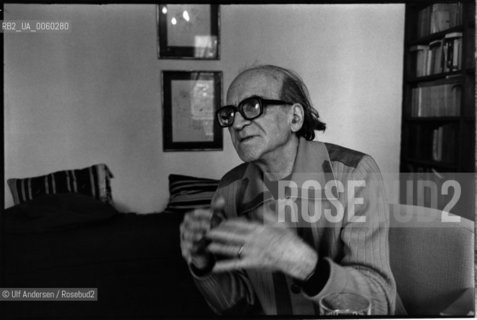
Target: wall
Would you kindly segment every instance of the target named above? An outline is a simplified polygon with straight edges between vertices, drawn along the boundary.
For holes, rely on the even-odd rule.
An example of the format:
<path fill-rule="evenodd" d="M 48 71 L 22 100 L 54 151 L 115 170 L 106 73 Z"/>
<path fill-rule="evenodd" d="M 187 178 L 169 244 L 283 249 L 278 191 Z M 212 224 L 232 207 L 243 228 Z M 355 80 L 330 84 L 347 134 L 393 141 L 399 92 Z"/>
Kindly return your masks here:
<path fill-rule="evenodd" d="M 224 150 L 220 152 L 162 152 L 161 84 L 160 75 L 162 70 L 223 70 L 224 92 L 237 72 L 252 64 L 269 63 L 289 67 L 301 74 L 310 89 L 312 99 L 329 129 L 317 138 L 364 151 L 373 155 L 384 173 L 396 174 L 399 164 L 404 5 L 221 5 L 221 61 L 178 61 L 157 59 L 156 12 L 154 5 L 5 5 L 4 19 L 66 20 L 71 23 L 70 33 L 5 34 L 4 48 L 5 58 L 5 178 L 35 176 L 62 169 L 83 167 L 102 162 L 107 163 L 115 175 L 113 182 L 113 196 L 120 210 L 146 213 L 163 209 L 168 198 L 167 177 L 170 172 L 218 178 L 240 162 L 231 145 L 228 133 L 224 131 Z M 5 190 L 6 206 L 12 205 L 11 195 Z"/>

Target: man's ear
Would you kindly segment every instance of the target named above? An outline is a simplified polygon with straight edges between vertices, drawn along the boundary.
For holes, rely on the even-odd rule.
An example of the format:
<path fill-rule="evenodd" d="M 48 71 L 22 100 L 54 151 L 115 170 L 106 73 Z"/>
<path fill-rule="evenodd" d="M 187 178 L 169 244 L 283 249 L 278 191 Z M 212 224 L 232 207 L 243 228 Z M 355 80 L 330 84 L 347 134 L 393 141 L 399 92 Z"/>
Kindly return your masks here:
<path fill-rule="evenodd" d="M 290 118 L 291 116 L 290 125 L 292 132 L 297 132 L 302 128 L 304 120 L 304 109 L 302 105 L 298 103 L 296 103 L 292 105 L 291 109 Z"/>

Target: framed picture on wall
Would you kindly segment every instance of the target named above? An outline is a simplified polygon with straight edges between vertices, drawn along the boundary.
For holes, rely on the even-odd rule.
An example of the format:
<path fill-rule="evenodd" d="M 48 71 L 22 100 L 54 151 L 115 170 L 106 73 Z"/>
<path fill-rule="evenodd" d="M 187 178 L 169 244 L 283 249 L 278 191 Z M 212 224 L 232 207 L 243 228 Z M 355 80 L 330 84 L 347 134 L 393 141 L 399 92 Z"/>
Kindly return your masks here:
<path fill-rule="evenodd" d="M 218 71 L 162 71 L 163 95 L 163 147 L 164 151 L 188 151 L 223 150 L 223 142 L 222 129 L 215 119 L 215 111 L 220 107 L 222 99 L 221 95 L 222 87 L 222 72 Z"/>
<path fill-rule="evenodd" d="M 194 59 L 215 60 L 219 59 L 219 5 L 195 4 L 159 4 L 157 8 L 158 34 L 158 55 L 160 59 Z"/>

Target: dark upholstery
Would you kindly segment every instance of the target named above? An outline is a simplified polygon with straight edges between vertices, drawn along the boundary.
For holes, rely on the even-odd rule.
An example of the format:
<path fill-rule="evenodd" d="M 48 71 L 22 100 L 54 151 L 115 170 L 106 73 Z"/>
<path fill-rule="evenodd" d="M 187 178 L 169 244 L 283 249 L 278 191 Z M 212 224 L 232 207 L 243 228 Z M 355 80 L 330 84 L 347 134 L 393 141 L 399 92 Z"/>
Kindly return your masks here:
<path fill-rule="evenodd" d="M 211 312 L 195 286 L 180 253 L 179 236 L 179 225 L 183 218 L 183 214 L 156 214 L 142 215 L 117 213 L 88 223 L 70 225 L 64 230 L 59 228 L 42 232 L 21 232 L 18 227 L 14 228 L 10 225 L 16 218 L 11 214 L 14 207 L 3 214 L 2 228 L 9 232 L 3 232 L 0 239 L 3 258 L 1 287 L 98 288 L 98 302 L 20 302 L 0 304 L 0 318 L 5 319 L 10 317 L 81 318 L 89 317 L 100 318 L 156 318 L 168 316 L 183 317 L 211 316 Z M 25 228 L 35 222 L 24 220 Z M 87 205 L 88 210 L 93 210 L 92 205 Z M 105 204 L 93 199 L 102 206 Z M 85 214 L 86 220 L 92 217 Z"/>

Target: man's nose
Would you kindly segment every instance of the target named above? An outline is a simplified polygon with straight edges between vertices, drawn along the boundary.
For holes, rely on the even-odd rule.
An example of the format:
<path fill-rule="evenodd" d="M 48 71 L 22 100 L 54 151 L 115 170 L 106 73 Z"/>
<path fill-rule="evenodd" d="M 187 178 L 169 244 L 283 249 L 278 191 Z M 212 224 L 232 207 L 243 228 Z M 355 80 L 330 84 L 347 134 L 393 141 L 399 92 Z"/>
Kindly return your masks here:
<path fill-rule="evenodd" d="M 241 130 L 244 126 L 248 125 L 251 121 L 244 118 L 240 113 L 241 112 L 236 112 L 235 115 L 233 125 L 232 125 L 235 130 Z"/>

